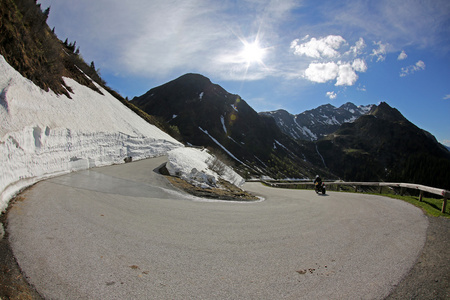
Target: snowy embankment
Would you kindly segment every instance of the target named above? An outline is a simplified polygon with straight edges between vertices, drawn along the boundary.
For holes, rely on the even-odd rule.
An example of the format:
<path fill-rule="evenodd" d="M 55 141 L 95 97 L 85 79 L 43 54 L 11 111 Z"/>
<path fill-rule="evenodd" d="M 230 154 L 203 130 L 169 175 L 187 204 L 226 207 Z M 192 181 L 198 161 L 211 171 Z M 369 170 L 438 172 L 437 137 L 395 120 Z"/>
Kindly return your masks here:
<path fill-rule="evenodd" d="M 229 182 L 234 185 L 240 187 L 246 182 L 241 176 L 236 173 L 228 166 L 223 163 L 205 149 L 201 150 L 192 148 L 178 148 L 168 152 L 168 162 L 166 165 L 167 169 L 172 176 L 177 176 L 194 185 L 204 188 L 218 187 L 219 179 L 220 178 Z"/>
<path fill-rule="evenodd" d="M 45 178 L 73 171 L 124 162 L 124 158 L 131 156 L 134 160 L 164 155 L 169 151 L 183 146 L 173 138 L 139 117 L 107 92 L 99 87 L 104 96 L 68 78 L 64 78 L 66 84 L 73 89 L 72 99 L 44 91 L 22 76 L 16 71 L 0 55 L 0 164 L 0 212 L 6 208 L 9 200 L 21 189 Z"/>

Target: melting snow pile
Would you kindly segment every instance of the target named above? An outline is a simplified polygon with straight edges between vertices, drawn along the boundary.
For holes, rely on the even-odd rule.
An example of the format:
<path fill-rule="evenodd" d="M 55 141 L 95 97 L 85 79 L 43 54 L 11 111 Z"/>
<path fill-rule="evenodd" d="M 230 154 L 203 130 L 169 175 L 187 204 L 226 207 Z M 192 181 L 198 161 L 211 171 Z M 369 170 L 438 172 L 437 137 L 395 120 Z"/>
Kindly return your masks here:
<path fill-rule="evenodd" d="M 65 77 L 65 83 L 73 89 L 72 99 L 44 91 L 22 76 L 16 71 L 0 55 L 0 212 L 5 209 L 9 200 L 21 189 L 44 178 L 73 171 L 117 163 L 123 163 L 125 158 L 131 156 L 134 160 L 164 155 L 169 151 L 184 146 L 154 126 L 146 122 L 100 87 L 102 95 Z"/>
<path fill-rule="evenodd" d="M 245 183 L 244 179 L 230 168 L 215 157 L 208 153 L 206 149 L 202 150 L 191 148 L 178 148 L 168 152 L 168 162 L 166 166 L 170 174 L 170 175 L 179 177 L 196 186 L 203 188 L 217 187 L 219 178 L 227 181 L 236 186 L 241 186 Z"/>

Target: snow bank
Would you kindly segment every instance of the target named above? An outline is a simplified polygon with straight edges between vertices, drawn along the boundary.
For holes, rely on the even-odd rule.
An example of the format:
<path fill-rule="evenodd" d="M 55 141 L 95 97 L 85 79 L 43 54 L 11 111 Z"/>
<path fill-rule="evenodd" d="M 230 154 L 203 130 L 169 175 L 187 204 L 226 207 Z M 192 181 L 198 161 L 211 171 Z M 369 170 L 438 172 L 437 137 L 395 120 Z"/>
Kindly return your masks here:
<path fill-rule="evenodd" d="M 205 149 L 202 150 L 193 148 L 178 148 L 168 152 L 168 162 L 166 166 L 171 176 L 177 176 L 189 182 L 190 183 L 203 188 L 208 188 L 217 186 L 217 183 L 220 178 L 227 181 L 236 186 L 241 186 L 245 183 L 244 179 L 230 168 L 218 160 Z"/>
<path fill-rule="evenodd" d="M 64 78 L 66 84 L 73 89 L 72 99 L 44 91 L 22 76 L 16 71 L 0 55 L 0 212 L 5 209 L 9 200 L 23 188 L 45 178 L 73 171 L 124 162 L 124 158 L 131 156 L 134 160 L 164 155 L 169 151 L 184 146 L 154 126 L 149 124 L 100 87 L 102 95 L 68 78 Z"/>

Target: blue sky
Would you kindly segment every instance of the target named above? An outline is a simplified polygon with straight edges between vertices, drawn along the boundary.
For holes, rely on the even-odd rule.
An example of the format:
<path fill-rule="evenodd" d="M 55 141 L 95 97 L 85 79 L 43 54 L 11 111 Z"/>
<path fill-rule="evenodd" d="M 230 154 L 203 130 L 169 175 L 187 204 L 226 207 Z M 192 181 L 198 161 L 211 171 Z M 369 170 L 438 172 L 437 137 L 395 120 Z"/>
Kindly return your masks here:
<path fill-rule="evenodd" d="M 283 109 L 295 114 L 329 103 L 337 107 L 349 101 L 357 105 L 376 104 L 383 101 L 396 108 L 407 118 L 419 127 L 432 133 L 442 143 L 450 146 L 450 0 L 440 0 L 319 1 L 263 0 L 89 0 L 40 0 L 43 9 L 51 7 L 48 23 L 61 40 L 75 41 L 83 57 L 89 64 L 92 60 L 109 86 L 130 99 L 189 72 L 202 74 L 232 93 L 238 94 L 258 112 Z"/>

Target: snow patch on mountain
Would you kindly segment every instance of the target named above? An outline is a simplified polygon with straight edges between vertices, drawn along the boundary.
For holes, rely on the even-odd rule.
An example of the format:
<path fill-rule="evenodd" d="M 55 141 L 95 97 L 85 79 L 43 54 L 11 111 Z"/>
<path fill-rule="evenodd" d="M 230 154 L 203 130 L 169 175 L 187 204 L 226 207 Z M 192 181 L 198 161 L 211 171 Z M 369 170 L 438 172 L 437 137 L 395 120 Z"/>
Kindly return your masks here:
<path fill-rule="evenodd" d="M 221 123 L 223 127 L 225 134 L 227 134 L 227 129 L 225 125 L 225 119 L 223 115 L 221 117 Z"/>
<path fill-rule="evenodd" d="M 235 156 L 227 149 L 216 139 L 210 135 L 208 131 L 203 129 L 204 128 L 199 127 L 199 129 L 207 135 L 208 135 L 211 140 L 215 143 L 222 149 L 231 157 L 240 163 L 244 165 L 247 165 L 244 163 Z"/>

